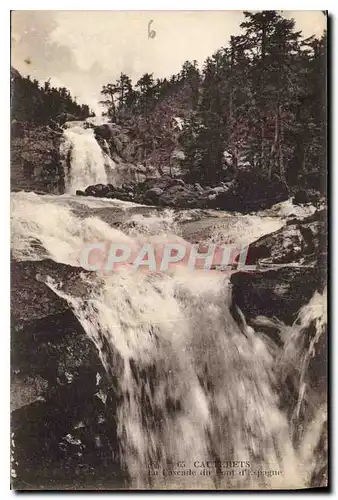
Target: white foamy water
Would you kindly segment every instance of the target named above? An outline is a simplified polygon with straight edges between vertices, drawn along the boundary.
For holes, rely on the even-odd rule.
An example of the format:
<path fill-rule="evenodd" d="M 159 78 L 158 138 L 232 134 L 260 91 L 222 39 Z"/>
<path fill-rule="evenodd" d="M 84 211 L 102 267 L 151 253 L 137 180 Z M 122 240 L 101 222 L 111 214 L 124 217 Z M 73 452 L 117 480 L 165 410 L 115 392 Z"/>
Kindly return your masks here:
<path fill-rule="evenodd" d="M 124 242 L 128 237 L 130 241 L 144 242 L 146 237 L 153 237 L 148 241 L 166 242 L 176 238 L 191 241 L 191 231 L 199 232 L 202 228 L 205 234 L 200 238 L 200 242 L 216 243 L 221 244 L 226 242 L 248 244 L 265 234 L 272 232 L 283 226 L 284 222 L 281 218 L 259 217 L 253 215 L 213 217 L 205 218 L 206 211 L 203 212 L 203 225 L 199 226 L 199 221 L 191 222 L 188 211 L 177 211 L 170 209 L 159 211 L 129 202 L 82 197 L 67 194 L 62 196 L 42 195 L 21 192 L 12 194 L 12 250 L 16 259 L 40 260 L 47 257 L 71 265 L 79 265 L 79 255 L 85 244 L 103 241 L 115 243 Z M 114 218 L 122 217 L 123 222 L 118 229 L 114 227 Z M 144 208 L 146 213 L 134 213 L 140 207 Z M 189 231 L 185 223 L 193 224 L 193 229 Z M 199 212 L 195 211 L 195 219 L 199 217 Z M 106 211 L 112 214 L 107 218 Z"/>
<path fill-rule="evenodd" d="M 246 337 L 229 314 L 229 291 L 226 281 L 217 276 L 181 276 L 162 277 L 123 272 L 105 279 L 104 283 L 91 280 L 92 292 L 84 298 L 66 292 L 51 278 L 46 277 L 46 283 L 61 297 L 67 300 L 75 314 L 98 349 L 107 372 L 117 376 L 121 401 L 118 411 L 118 434 L 122 451 L 122 462 L 130 477 L 132 486 L 138 488 L 150 486 L 156 488 L 212 488 L 270 486 L 275 488 L 305 486 L 309 471 L 303 471 L 292 441 L 286 416 L 280 411 L 273 373 L 273 358 L 259 336 L 252 332 Z M 230 478 L 226 477 L 148 477 L 149 463 L 157 463 L 166 470 L 172 462 L 184 461 L 188 470 L 197 460 L 237 460 L 250 461 L 254 469 L 283 471 L 282 476 L 257 478 L 249 476 Z"/>
<path fill-rule="evenodd" d="M 272 347 L 263 335 L 245 324 L 237 325 L 230 312 L 231 294 L 228 279 L 222 275 L 178 268 L 167 274 L 147 273 L 126 269 L 110 274 L 79 272 L 78 281 L 84 283 L 86 287 L 72 287 L 63 276 L 61 283 L 56 264 L 53 275 L 39 276 L 56 294 L 67 301 L 89 337 L 97 347 L 103 364 L 119 395 L 117 419 L 121 466 L 128 474 L 129 486 L 137 488 L 199 488 L 212 489 L 261 487 L 280 488 L 307 487 L 316 465 L 315 452 L 326 419 L 322 403 L 317 413 L 311 409 L 307 421 L 299 420 L 309 402 L 316 401 L 307 376 L 309 364 L 315 346 L 324 331 L 326 319 L 322 296 L 317 293 L 299 313 L 299 321 L 289 328 L 279 324 L 282 345 Z M 48 257 L 54 261 L 79 266 L 78 254 L 84 244 L 99 241 L 125 242 L 136 246 L 146 238 L 154 238 L 163 243 L 174 236 L 181 238 L 183 223 L 189 219 L 188 214 L 171 210 L 139 214 L 129 213 L 135 206 L 121 204 L 116 216 L 124 218 L 118 228 L 114 226 L 114 217 L 103 221 L 103 212 L 117 210 L 120 202 L 105 201 L 85 200 L 81 206 L 73 196 L 44 196 L 16 192 L 12 197 L 12 253 L 19 260 L 38 260 Z M 257 232 L 276 230 L 284 223 L 282 219 L 253 216 L 227 216 L 221 231 L 235 242 L 256 237 Z M 227 476 L 224 468 L 209 477 L 200 475 L 194 464 L 205 460 L 250 462 L 250 467 L 243 476 Z M 179 475 L 149 475 L 149 464 L 158 464 L 161 470 L 177 469 L 172 462 L 185 461 L 185 470 L 197 470 L 197 476 Z M 296 396 L 286 408 L 281 405 L 282 382 L 293 376 Z M 219 239 L 219 235 L 213 233 L 214 218 L 210 217 L 211 228 L 207 237 Z M 308 329 L 314 324 L 314 332 L 309 338 Z M 303 432 L 294 432 L 301 423 Z M 266 472 L 258 478 L 257 471 Z M 88 209 L 94 214 L 88 217 Z"/>
<path fill-rule="evenodd" d="M 77 189 L 84 189 L 90 185 L 100 183 L 107 184 L 107 176 L 105 168 L 105 159 L 101 148 L 95 138 L 93 128 L 85 128 L 80 125 L 76 125 L 64 130 L 65 141 L 61 143 L 61 155 L 64 159 L 66 174 L 65 178 L 66 182 L 66 191 L 74 194 Z M 67 172 L 69 164 L 70 166 L 69 171 Z"/>
<path fill-rule="evenodd" d="M 286 200 L 275 205 L 269 209 L 258 213 L 258 215 L 269 215 L 277 217 L 282 217 L 284 218 L 293 216 L 300 220 L 304 218 L 308 217 L 316 212 L 316 208 L 311 204 L 303 205 L 294 205 L 292 198 Z"/>

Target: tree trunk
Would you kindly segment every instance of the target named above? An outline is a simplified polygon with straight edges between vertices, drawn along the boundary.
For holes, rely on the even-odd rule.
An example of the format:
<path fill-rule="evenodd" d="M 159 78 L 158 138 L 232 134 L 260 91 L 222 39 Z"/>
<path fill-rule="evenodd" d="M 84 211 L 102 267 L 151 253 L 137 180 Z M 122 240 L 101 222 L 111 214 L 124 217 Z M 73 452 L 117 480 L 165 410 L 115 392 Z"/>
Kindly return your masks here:
<path fill-rule="evenodd" d="M 263 118 L 261 125 L 261 166 L 262 170 L 265 170 L 265 129 L 265 118 Z"/>
<path fill-rule="evenodd" d="M 281 106 L 279 106 L 278 109 L 279 132 L 278 150 L 279 156 L 279 168 L 280 178 L 287 188 L 288 190 L 289 188 L 286 181 L 285 175 L 284 154 L 283 149 L 284 133 L 283 120 L 281 110 Z"/>
<path fill-rule="evenodd" d="M 268 177 L 269 181 L 271 179 L 272 173 L 273 164 L 275 163 L 277 147 L 278 142 L 279 138 L 279 129 L 278 114 L 278 110 L 276 110 L 275 117 L 275 131 L 274 142 L 271 148 L 270 155 L 270 159 Z"/>
<path fill-rule="evenodd" d="M 113 94 L 111 97 L 112 101 L 111 106 L 111 117 L 113 122 L 116 122 L 116 108 Z"/>

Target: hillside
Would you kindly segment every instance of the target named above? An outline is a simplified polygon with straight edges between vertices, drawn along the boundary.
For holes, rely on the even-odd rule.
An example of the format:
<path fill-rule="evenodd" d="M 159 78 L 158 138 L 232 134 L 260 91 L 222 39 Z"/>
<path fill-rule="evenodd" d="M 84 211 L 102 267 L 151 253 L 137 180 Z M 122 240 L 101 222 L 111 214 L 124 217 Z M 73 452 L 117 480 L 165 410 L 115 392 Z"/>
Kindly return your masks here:
<path fill-rule="evenodd" d="M 296 188 L 317 189 L 326 194 L 326 102 L 325 87 L 327 54 L 326 45 L 327 36 L 304 38 L 300 31 L 296 31 L 294 20 L 285 18 L 276 11 L 264 11 L 255 13 L 244 12 L 245 20 L 241 25 L 242 35 L 231 37 L 227 44 L 205 60 L 201 69 L 196 61 L 184 63 L 180 72 L 169 79 L 155 79 L 154 75 L 146 73 L 133 85 L 128 75 L 122 73 L 115 83 L 108 83 L 101 88 L 107 116 L 114 122 L 129 129 L 132 138 L 138 141 L 135 154 L 132 147 L 129 161 L 144 161 L 158 167 L 170 167 L 172 154 L 176 149 L 181 150 L 186 179 L 207 186 L 215 186 L 220 182 L 246 175 L 258 182 L 277 182 L 283 184 L 291 194 Z M 183 125 L 182 131 L 172 125 L 176 116 Z"/>
<path fill-rule="evenodd" d="M 101 94 L 108 125 L 95 128 L 95 135 L 102 148 L 118 166 L 121 172 L 136 172 L 136 176 L 128 173 L 126 180 L 152 175 L 180 176 L 187 183 L 200 185 L 204 190 L 234 181 L 239 185 L 234 198 L 249 196 L 250 206 L 256 206 L 256 198 L 262 196 L 272 204 L 282 196 L 290 197 L 302 189 L 320 196 L 326 196 L 326 98 L 323 86 L 326 76 L 326 31 L 320 39 L 313 36 L 306 39 L 297 31 L 293 20 L 283 18 L 277 11 L 264 11 L 253 14 L 246 11 L 241 36 L 232 36 L 226 47 L 222 47 L 206 59 L 201 69 L 195 61 L 185 61 L 180 72 L 168 78 L 155 78 L 153 74 L 145 73 L 134 85 L 128 75 L 122 73 L 116 81 L 102 85 Z M 63 188 L 62 170 L 58 156 L 60 137 L 59 126 L 68 120 L 82 119 L 91 114 L 88 106 L 78 105 L 65 88 L 56 89 L 47 82 L 41 88 L 37 81 L 22 77 L 12 69 L 12 189 L 32 188 L 61 193 Z M 262 30 L 266 35 L 263 43 Z"/>
<path fill-rule="evenodd" d="M 79 105 L 71 96 L 66 88 L 53 88 L 47 81 L 42 87 L 36 80 L 32 81 L 30 77 L 23 77 L 15 68 L 11 68 L 11 190 L 26 190 L 59 193 L 64 191 L 64 175 L 59 156 L 59 148 L 62 135 L 61 125 L 68 120 L 83 119 L 89 116 L 90 112 L 89 107 L 85 105 Z"/>
<path fill-rule="evenodd" d="M 63 191 L 64 185 L 63 179 L 64 175 L 59 159 L 59 155 L 60 133 L 50 128 L 48 125 L 35 127 L 27 123 L 20 127 L 20 133 L 12 127 L 11 150 L 11 190 L 21 190 L 58 193 Z"/>

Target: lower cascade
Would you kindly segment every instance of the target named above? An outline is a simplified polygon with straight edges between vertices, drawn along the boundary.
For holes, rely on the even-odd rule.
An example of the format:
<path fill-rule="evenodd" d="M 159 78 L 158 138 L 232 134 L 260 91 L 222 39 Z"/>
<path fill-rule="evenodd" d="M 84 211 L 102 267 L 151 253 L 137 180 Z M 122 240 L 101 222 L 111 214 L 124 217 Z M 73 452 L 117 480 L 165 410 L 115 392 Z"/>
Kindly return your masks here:
<path fill-rule="evenodd" d="M 240 311 L 234 316 L 229 277 L 221 274 L 178 267 L 166 273 L 146 273 L 126 267 L 116 272 L 86 272 L 80 268 L 77 257 L 83 245 L 89 241 L 123 241 L 132 244 L 138 241 L 168 241 L 173 235 L 182 238 L 180 228 L 183 220 L 192 216 L 192 211 L 176 213 L 172 210 L 143 215 L 132 213 L 132 204 L 107 200 L 90 200 L 68 195 L 60 196 L 19 193 L 13 195 L 13 249 L 16 259 L 36 261 L 48 258 L 60 263 L 78 267 L 77 283 L 61 279 L 57 272 L 38 276 L 54 293 L 66 301 L 97 350 L 115 395 L 116 426 L 119 446 L 119 460 L 129 485 L 136 488 L 192 488 L 192 475 L 197 488 L 212 489 L 260 487 L 287 488 L 309 486 L 317 465 L 315 458 L 325 428 L 326 416 L 325 404 L 319 404 L 317 395 L 308 390 L 308 366 L 326 326 L 326 295 L 318 292 L 300 310 L 292 327 L 270 318 L 260 318 L 255 329 L 248 325 Z M 231 227 L 232 216 L 225 216 L 226 235 L 233 231 L 233 238 L 243 242 L 257 224 L 257 216 L 240 216 Z M 294 396 L 285 399 L 282 388 L 291 377 L 294 381 Z M 278 341 L 274 341 L 264 333 L 264 326 L 269 325 L 278 331 Z M 106 207 L 110 207 L 111 220 L 104 217 Z M 112 227 L 114 218 L 120 219 L 119 229 Z M 46 224 L 55 213 L 55 225 Z M 238 475 L 232 476 L 233 467 L 238 468 Z M 281 219 L 274 222 L 280 227 L 284 223 Z M 105 405 L 111 404 L 105 395 Z M 207 469 L 215 472 L 209 476 Z"/>
<path fill-rule="evenodd" d="M 229 312 L 230 293 L 228 283 L 219 278 L 201 277 L 192 283 L 191 276 L 159 277 L 130 276 L 122 274 L 99 282 L 91 282 L 91 295 L 83 298 L 64 293 L 56 283 L 47 278 L 46 282 L 55 293 L 67 300 L 84 328 L 97 347 L 107 372 L 117 378 L 120 401 L 117 425 L 123 463 L 131 479 L 133 487 L 184 488 L 191 484 L 191 477 L 171 465 L 176 462 L 185 464 L 188 470 L 199 462 L 212 461 L 219 463 L 220 473 L 216 478 L 199 476 L 196 484 L 199 488 L 254 487 L 292 487 L 308 485 L 313 469 L 313 453 L 325 420 L 325 410 L 320 408 L 310 428 L 296 449 L 292 441 L 293 430 L 280 406 L 274 369 L 275 357 L 259 334 L 248 327 L 241 331 Z M 246 473 L 235 481 L 222 465 L 232 460 L 247 462 Z M 309 324 L 317 312 L 309 304 L 306 320 Z M 250 467 L 258 465 L 262 475 L 251 473 Z M 318 317 L 318 334 L 322 334 L 322 318 Z M 165 477 L 155 475 L 157 466 L 163 471 Z M 294 337 L 302 333 L 302 327 L 295 327 Z M 310 355 L 301 351 L 299 355 L 301 359 Z M 300 394 L 295 411 L 302 404 Z M 301 377 L 305 376 L 306 365 Z"/>

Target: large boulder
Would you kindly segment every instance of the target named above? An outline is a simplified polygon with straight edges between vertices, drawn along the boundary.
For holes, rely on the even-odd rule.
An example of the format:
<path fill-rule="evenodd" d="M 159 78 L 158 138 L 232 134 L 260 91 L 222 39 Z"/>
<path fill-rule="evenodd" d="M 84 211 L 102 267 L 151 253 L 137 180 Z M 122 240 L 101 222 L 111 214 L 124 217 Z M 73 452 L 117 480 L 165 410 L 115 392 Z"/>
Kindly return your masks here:
<path fill-rule="evenodd" d="M 313 265 L 326 260 L 327 244 L 326 238 L 327 230 L 327 214 L 326 210 L 322 210 L 316 212 L 309 217 L 301 221 L 294 219 L 288 221 L 287 224 L 277 231 L 262 237 L 250 245 L 248 255 L 248 264 L 257 264 L 267 267 L 270 265 L 280 264 L 297 263 L 300 265 Z"/>
<path fill-rule="evenodd" d="M 317 205 L 320 203 L 322 197 L 319 191 L 315 189 L 301 189 L 295 192 L 293 199 L 293 203 L 296 205 L 306 205 L 310 204 Z"/>
<path fill-rule="evenodd" d="M 96 185 L 92 185 L 88 186 L 85 190 L 85 194 L 88 196 L 99 197 L 105 197 L 111 190 L 111 185 L 98 184 Z"/>
<path fill-rule="evenodd" d="M 265 316 L 269 318 L 275 317 L 291 325 L 295 319 L 300 308 L 308 302 L 316 291 L 322 292 L 325 286 L 325 271 L 321 268 L 307 268 L 285 267 L 279 269 L 262 271 L 246 272 L 242 271 L 235 273 L 231 276 L 232 292 L 233 301 L 241 310 L 248 321 L 253 320 L 259 316 Z"/>
<path fill-rule="evenodd" d="M 160 197 L 160 206 L 179 207 L 183 208 L 186 207 L 195 207 L 197 202 L 196 197 L 196 193 L 188 187 L 178 184 L 174 184 L 164 191 L 164 192 Z"/>
<path fill-rule="evenodd" d="M 113 123 L 105 123 L 94 128 L 94 133 L 96 137 L 100 137 L 108 141 L 110 141 L 110 140 L 121 132 L 121 127 Z"/>
<path fill-rule="evenodd" d="M 146 191 L 144 195 L 145 202 L 150 201 L 148 202 L 153 203 L 157 205 L 159 203 L 159 199 L 162 194 L 163 194 L 164 190 L 158 187 L 154 187 Z"/>
<path fill-rule="evenodd" d="M 308 302 L 315 292 L 323 292 L 326 285 L 327 247 L 326 235 L 327 219 L 326 210 L 321 210 L 302 221 L 292 220 L 276 232 L 264 236 L 250 245 L 247 258 L 247 264 L 259 266 L 256 270 L 248 272 L 242 271 L 232 275 L 231 280 L 233 287 L 233 298 L 246 317 L 251 318 L 261 315 L 278 318 L 292 323 L 300 307 Z"/>
<path fill-rule="evenodd" d="M 71 310 L 67 302 L 55 295 L 40 278 L 49 275 L 67 283 L 68 291 L 84 294 L 88 293 L 85 283 L 80 279 L 80 269 L 46 260 L 39 262 L 12 262 L 11 319 L 11 399 L 12 485 L 14 489 L 60 489 L 68 486 L 72 489 L 78 487 L 90 487 L 103 481 L 116 486 L 122 486 L 116 478 L 122 475 L 118 465 L 118 457 L 115 414 L 116 403 L 110 379 L 104 370 L 96 347 L 86 334 Z"/>
<path fill-rule="evenodd" d="M 299 189 L 295 194 L 293 199 L 293 203 L 296 204 L 301 205 L 309 203 L 310 201 L 307 191 L 303 189 Z"/>
<path fill-rule="evenodd" d="M 131 139 L 128 134 L 129 130 L 120 126 L 115 123 L 104 123 L 101 125 L 99 125 L 94 128 L 94 132 L 96 139 L 100 138 L 110 142 L 115 141 L 113 140 L 118 139 L 119 144 L 124 145 L 129 143 Z"/>
<path fill-rule="evenodd" d="M 325 269 L 319 267 L 307 268 L 291 266 L 262 272 L 247 273 L 241 272 L 232 275 L 232 310 L 234 318 L 243 323 L 243 313 L 247 324 L 254 329 L 258 336 L 263 336 L 271 354 L 275 360 L 273 370 L 280 404 L 287 412 L 291 423 L 297 414 L 297 424 L 293 428 L 293 438 L 296 443 L 306 443 L 308 432 L 316 428 L 317 435 L 313 441 L 316 447 L 313 451 L 315 465 L 311 480 L 311 486 L 324 486 L 327 482 L 327 370 L 328 366 L 327 323 L 327 298 Z"/>

